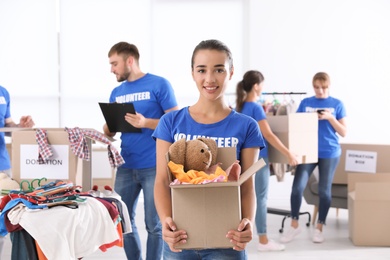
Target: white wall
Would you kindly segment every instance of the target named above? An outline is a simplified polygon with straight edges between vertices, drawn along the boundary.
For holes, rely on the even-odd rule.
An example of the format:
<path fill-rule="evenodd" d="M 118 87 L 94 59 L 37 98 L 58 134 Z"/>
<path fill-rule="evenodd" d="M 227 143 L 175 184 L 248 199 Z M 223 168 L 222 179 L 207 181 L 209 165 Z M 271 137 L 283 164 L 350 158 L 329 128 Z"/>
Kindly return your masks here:
<path fill-rule="evenodd" d="M 386 121 L 387 111 L 390 111 L 387 99 L 389 84 L 386 76 L 390 70 L 390 33 L 387 26 L 390 22 L 390 1 L 384 0 L 223 0 L 56 0 L 0 0 L 0 84 L 10 91 L 12 98 L 12 117 L 17 121 L 21 115 L 32 114 L 38 127 L 90 127 L 100 130 L 104 120 L 97 103 L 101 101 L 107 101 L 112 88 L 118 85 L 108 63 L 107 52 L 114 43 L 124 40 L 136 44 L 141 52 L 141 68 L 146 71 L 164 76 L 173 84 L 180 106 L 189 105 L 196 101 L 197 92 L 190 73 L 190 60 L 193 48 L 201 39 L 216 38 L 222 40 L 232 49 L 236 70 L 228 92 L 234 92 L 235 85 L 246 69 L 257 69 L 263 72 L 266 78 L 266 92 L 302 91 L 312 95 L 311 79 L 315 72 L 322 70 L 329 73 L 332 81 L 331 94 L 343 100 L 347 108 L 349 134 L 342 142 L 373 143 L 390 143 Z"/>
<path fill-rule="evenodd" d="M 341 142 L 390 143 L 389 127 L 386 120 L 390 107 L 388 100 L 390 83 L 387 76 L 390 70 L 390 31 L 388 26 L 390 22 L 390 1 L 382 0 L 338 0 L 314 1 L 310 0 L 278 1 L 252 1 L 251 2 L 250 27 L 250 54 L 257 58 L 251 59 L 247 68 L 255 68 L 264 72 L 266 80 L 266 91 L 303 91 L 313 96 L 311 81 L 314 74 L 319 71 L 329 72 L 331 79 L 330 94 L 343 100 L 347 109 L 348 135 Z"/>

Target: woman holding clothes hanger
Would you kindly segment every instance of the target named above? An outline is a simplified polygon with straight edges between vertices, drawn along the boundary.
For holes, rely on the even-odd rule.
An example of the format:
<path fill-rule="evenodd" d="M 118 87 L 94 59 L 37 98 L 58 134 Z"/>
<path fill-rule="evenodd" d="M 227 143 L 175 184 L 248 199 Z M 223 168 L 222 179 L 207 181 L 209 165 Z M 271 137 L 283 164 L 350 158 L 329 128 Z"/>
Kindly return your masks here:
<path fill-rule="evenodd" d="M 252 240 L 253 224 L 255 212 L 255 194 L 253 178 L 250 178 L 241 185 L 241 200 L 242 218 L 234 229 L 227 231 L 225 236 L 231 243 L 231 248 L 210 248 L 195 250 L 179 250 L 176 246 L 187 242 L 187 239 L 191 239 L 191 234 L 177 226 L 172 218 L 172 211 L 171 194 L 167 169 L 166 154 L 171 144 L 181 138 L 189 140 L 202 136 L 219 140 L 218 147 L 236 147 L 236 157 L 240 162 L 243 173 L 258 160 L 259 149 L 265 146 L 260 130 L 255 120 L 231 109 L 224 99 L 226 90 L 234 72 L 233 60 L 231 52 L 225 44 L 217 40 L 206 40 L 199 43 L 193 51 L 191 62 L 191 69 L 192 77 L 196 84 L 199 94 L 197 102 L 190 106 L 163 115 L 152 136 L 156 139 L 157 165 L 157 172 L 155 184 L 155 203 L 162 225 L 162 236 L 164 241 L 163 258 L 171 260 L 178 259 L 194 260 L 204 259 L 247 260 L 246 246 Z"/>
<path fill-rule="evenodd" d="M 264 83 L 264 77 L 261 72 L 254 70 L 250 70 L 245 73 L 242 80 L 237 84 L 236 91 L 236 111 L 247 115 L 253 118 L 257 121 L 263 136 L 271 145 L 277 149 L 287 157 L 290 165 L 295 166 L 298 162 L 295 154 L 288 150 L 279 139 L 272 131 L 267 121 L 263 107 L 257 102 L 261 94 Z M 263 158 L 267 165 L 258 171 L 255 176 L 255 186 L 257 201 L 257 207 L 255 221 L 259 242 L 257 246 L 258 251 L 281 251 L 285 249 L 285 246 L 274 241 L 268 238 L 267 233 L 267 203 L 269 180 L 270 175 L 268 155 L 268 151 L 267 148 L 260 151 L 260 157 Z"/>
<path fill-rule="evenodd" d="M 319 172 L 319 182 L 318 186 L 319 198 L 319 215 L 317 223 L 312 239 L 314 243 L 321 243 L 325 240 L 323 234 L 323 229 L 330 206 L 331 202 L 331 188 L 335 170 L 339 162 L 341 154 L 341 149 L 338 135 L 344 137 L 347 131 L 346 124 L 346 110 L 341 100 L 334 98 L 329 95 L 330 79 L 328 74 L 324 72 L 318 72 L 313 77 L 312 82 L 315 96 L 309 97 L 302 100 L 298 108 L 297 112 L 317 112 L 318 116 L 318 163 L 302 164 L 298 165 L 295 172 L 290 200 L 291 206 L 291 226 L 281 238 L 281 242 L 289 242 L 300 233 L 298 218 L 304 190 L 307 184 L 308 180 L 314 169 L 318 166 Z"/>

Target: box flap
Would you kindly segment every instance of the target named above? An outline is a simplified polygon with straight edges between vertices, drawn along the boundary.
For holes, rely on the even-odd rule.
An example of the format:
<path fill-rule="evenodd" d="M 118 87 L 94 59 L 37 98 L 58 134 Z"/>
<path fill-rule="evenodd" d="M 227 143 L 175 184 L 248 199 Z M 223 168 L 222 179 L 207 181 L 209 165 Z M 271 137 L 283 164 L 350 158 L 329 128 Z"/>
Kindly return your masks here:
<path fill-rule="evenodd" d="M 265 162 L 262 158 L 260 159 L 250 167 L 243 173 L 242 173 L 238 182 L 240 186 L 242 184 L 247 180 L 254 174 L 263 167 L 265 166 Z"/>
<path fill-rule="evenodd" d="M 350 199 L 355 200 L 356 194 L 356 192 L 354 191 L 352 191 L 348 193 L 348 199 Z"/>
<path fill-rule="evenodd" d="M 237 160 L 236 153 L 236 147 L 220 147 L 222 148 L 218 148 L 217 158 L 217 162 L 220 163 L 222 163 L 221 167 L 224 171 L 225 170 Z"/>

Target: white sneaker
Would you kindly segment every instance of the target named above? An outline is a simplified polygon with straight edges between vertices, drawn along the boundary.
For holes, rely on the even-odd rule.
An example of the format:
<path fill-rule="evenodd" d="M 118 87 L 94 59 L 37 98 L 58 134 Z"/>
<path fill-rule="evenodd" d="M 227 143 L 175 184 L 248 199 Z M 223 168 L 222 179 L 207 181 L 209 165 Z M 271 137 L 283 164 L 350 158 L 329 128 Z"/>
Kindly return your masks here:
<path fill-rule="evenodd" d="M 264 244 L 258 243 L 257 250 L 262 252 L 269 251 L 281 251 L 285 250 L 285 245 L 281 244 L 278 243 L 273 240 L 269 239 L 267 244 Z"/>
<path fill-rule="evenodd" d="M 314 234 L 312 239 L 314 243 L 320 243 L 324 242 L 325 238 L 324 240 L 323 232 L 318 229 L 315 229 Z"/>
<path fill-rule="evenodd" d="M 300 234 L 301 230 L 299 227 L 297 228 L 290 227 L 282 236 L 280 240 L 283 243 L 287 243 L 292 241 L 296 236 Z"/>

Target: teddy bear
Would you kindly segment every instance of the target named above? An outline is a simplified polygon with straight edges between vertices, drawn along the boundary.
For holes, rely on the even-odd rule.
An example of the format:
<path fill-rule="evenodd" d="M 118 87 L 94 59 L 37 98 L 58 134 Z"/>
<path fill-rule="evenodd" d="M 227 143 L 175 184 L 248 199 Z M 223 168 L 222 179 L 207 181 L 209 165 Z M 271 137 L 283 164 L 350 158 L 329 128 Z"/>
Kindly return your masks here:
<path fill-rule="evenodd" d="M 19 190 L 20 188 L 20 186 L 18 182 L 9 177 L 6 173 L 2 172 L 0 172 L 0 189 L 2 194 L 6 194 L 11 190 Z"/>
<path fill-rule="evenodd" d="M 189 174 L 194 174 L 193 171 L 195 171 L 198 179 L 209 177 L 201 174 L 205 173 L 207 175 L 215 175 L 215 177 L 226 174 L 227 178 L 227 181 L 237 181 L 241 172 L 241 168 L 238 161 L 237 161 L 231 165 L 224 171 L 220 168 L 220 163 L 217 162 L 217 158 L 218 148 L 215 140 L 208 138 L 199 138 L 187 141 L 184 137 L 170 145 L 168 152 L 170 163 L 172 162 L 176 165 L 182 165 L 184 173 Z M 168 164 L 168 167 L 172 170 L 171 168 L 172 164 Z"/>

